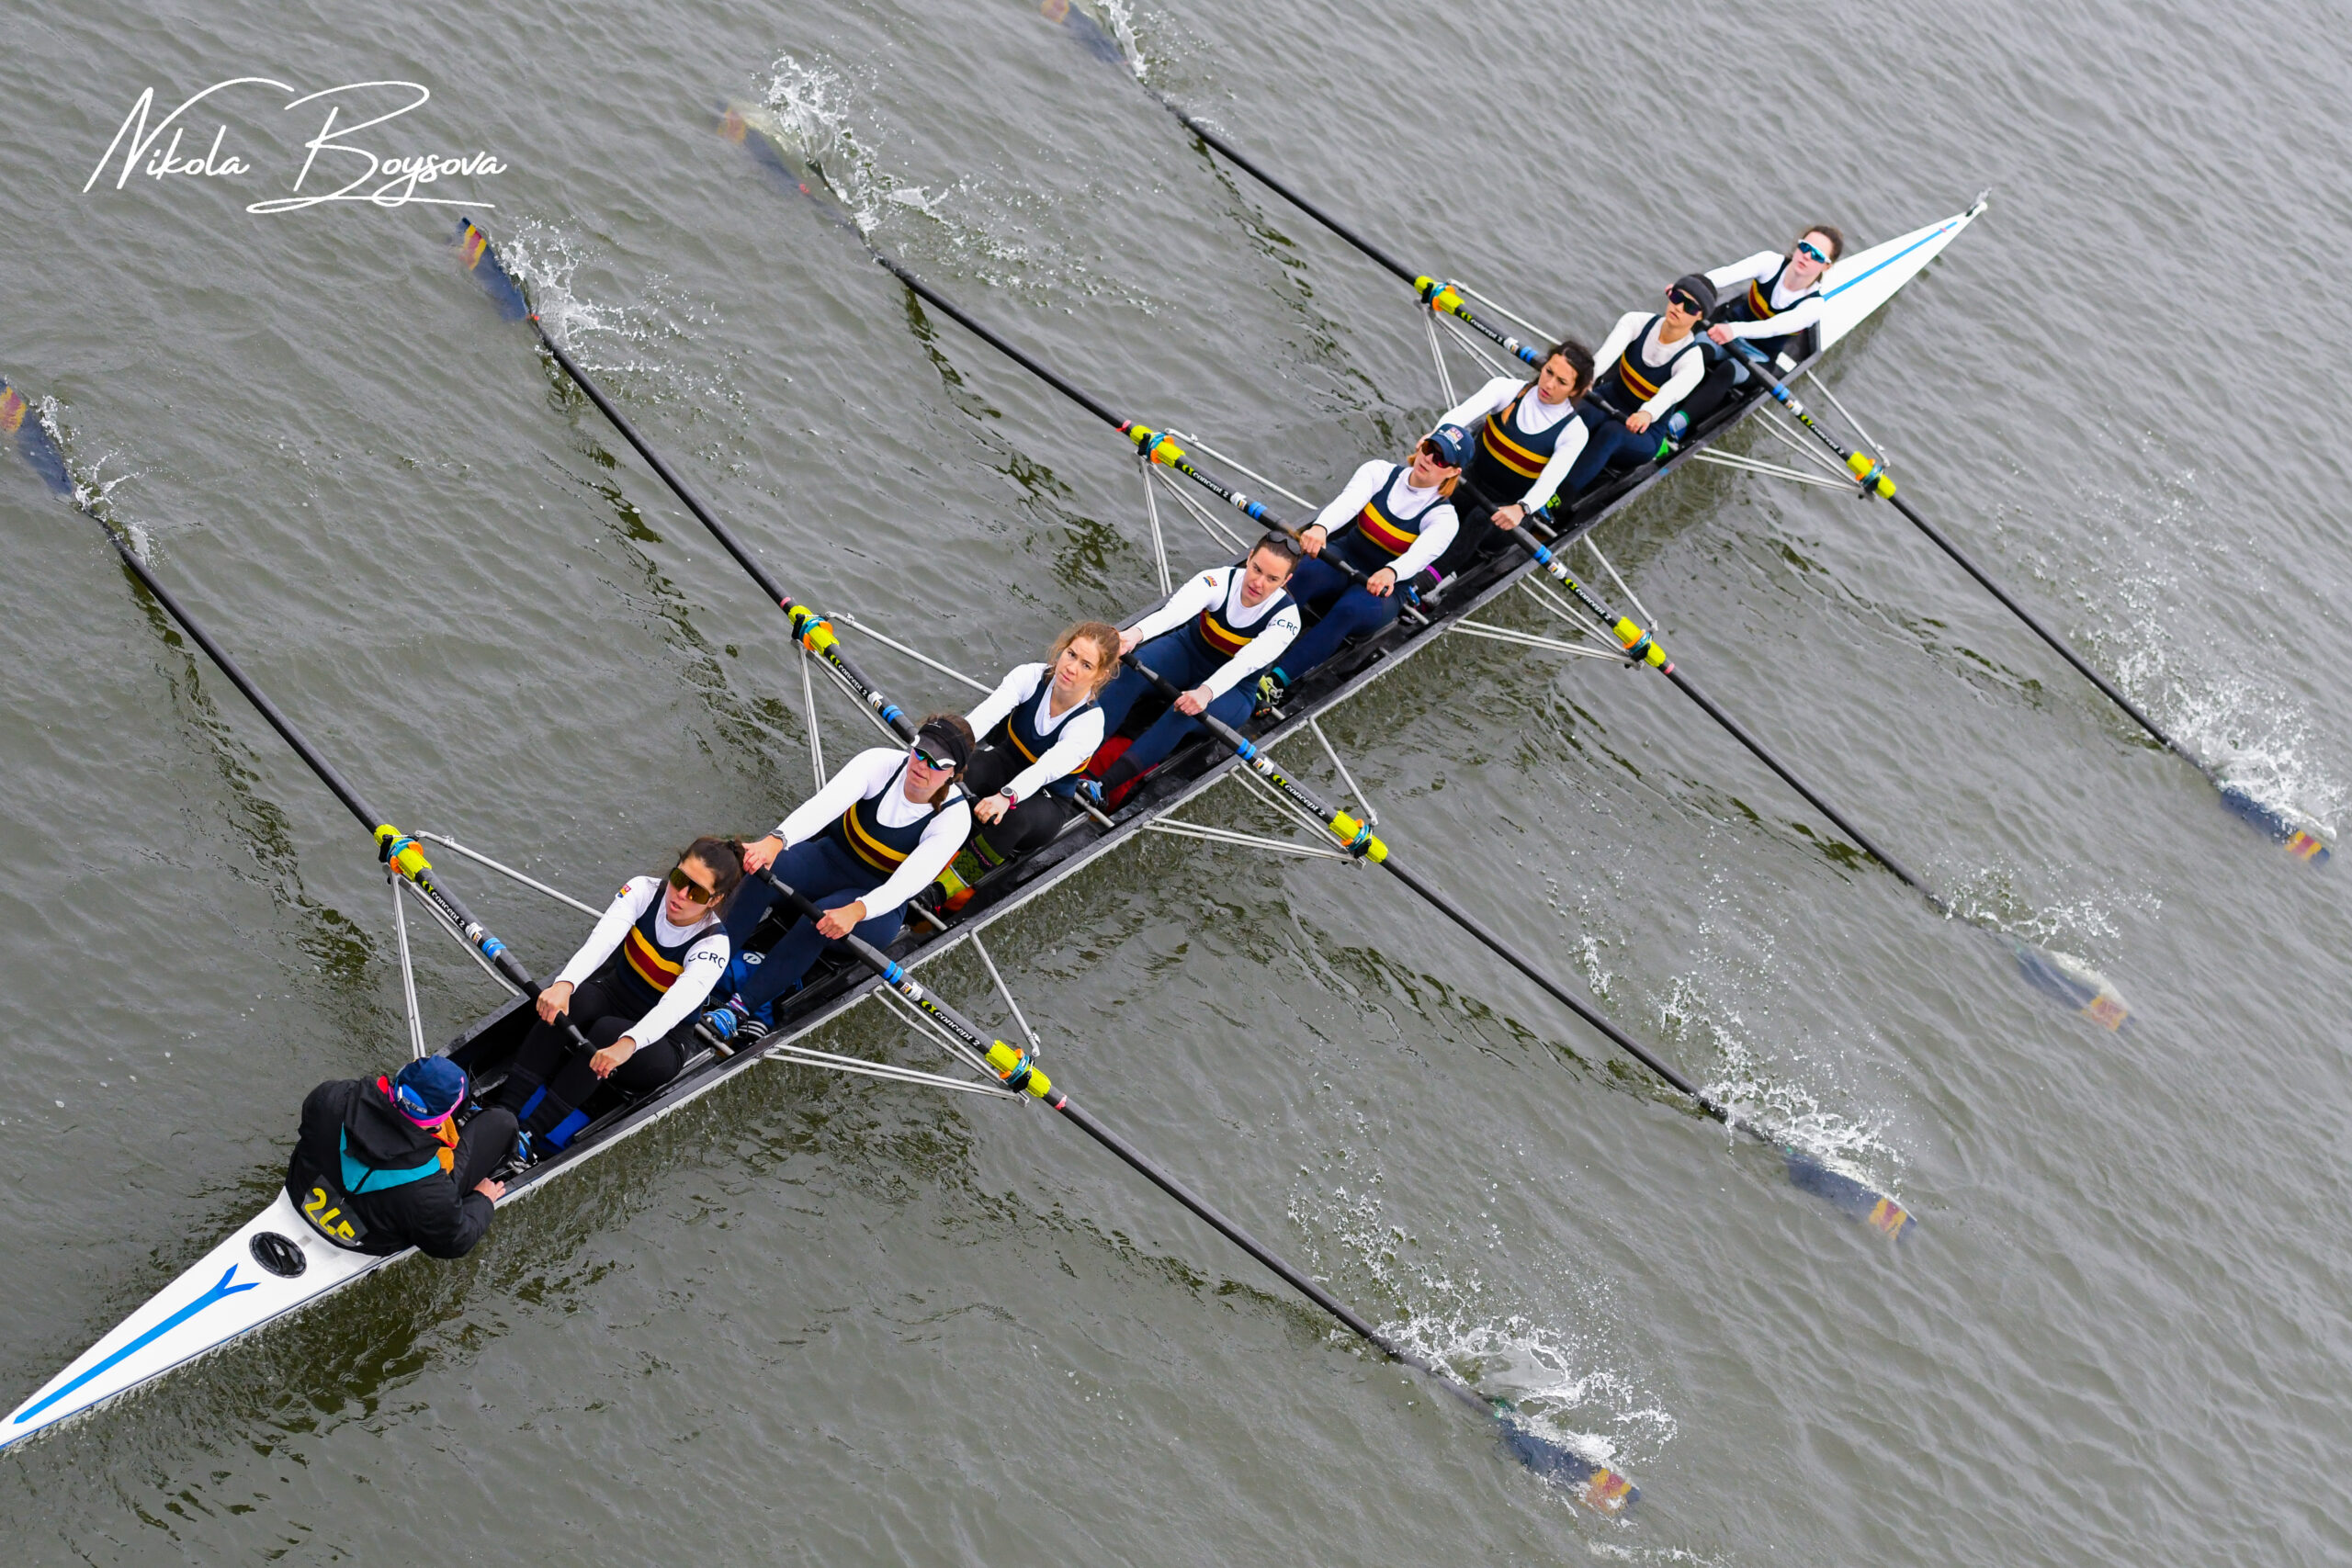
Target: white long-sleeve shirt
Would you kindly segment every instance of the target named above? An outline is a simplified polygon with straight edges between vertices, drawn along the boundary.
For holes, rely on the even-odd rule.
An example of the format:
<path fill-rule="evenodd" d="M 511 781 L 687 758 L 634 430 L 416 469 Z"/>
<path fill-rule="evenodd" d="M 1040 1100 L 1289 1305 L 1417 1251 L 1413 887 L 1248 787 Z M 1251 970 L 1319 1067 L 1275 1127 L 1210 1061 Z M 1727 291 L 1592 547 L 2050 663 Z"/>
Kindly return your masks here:
<path fill-rule="evenodd" d="M 1695 350 L 1682 354 L 1672 375 L 1660 384 L 1658 392 L 1640 406 L 1655 421 L 1662 418 L 1700 385 L 1708 364 L 1704 351 Z M 1652 320 L 1653 312 L 1633 311 L 1623 316 L 1595 355 L 1596 377 L 1606 374 L 1632 344 L 1645 322 Z M 1646 373 L 1662 367 L 1658 338 L 1665 319 L 1660 314 L 1637 351 L 1636 361 Z M 1673 347 L 1677 352 L 1698 342 L 1696 331 Z"/>
<path fill-rule="evenodd" d="M 1035 701 L 1031 722 L 1040 736 L 1052 736 L 1052 743 L 1033 764 L 1013 776 L 1004 790 L 1018 804 L 1046 785 L 1082 769 L 1103 742 L 1103 716 L 1100 708 L 1077 704 L 1058 716 L 1051 712 L 1050 667 L 1039 661 L 1016 667 L 966 716 L 976 736 L 984 738 L 1024 702 Z"/>
<path fill-rule="evenodd" d="M 1390 564 L 1400 585 L 1436 560 L 1452 543 L 1458 529 L 1458 517 L 1450 501 L 1441 498 L 1418 515 L 1419 535 L 1414 543 Z M 1355 522 L 1363 506 L 1374 499 L 1392 465 L 1375 458 L 1362 465 L 1340 494 L 1318 513 L 1312 525 L 1326 529 L 1327 539 Z M 1385 495 L 1395 516 L 1401 522 L 1438 493 L 1434 489 L 1412 486 L 1410 466 L 1401 467 Z"/>
<path fill-rule="evenodd" d="M 706 915 L 696 928 L 672 925 L 665 912 L 656 912 L 653 930 L 656 942 L 665 949 L 685 940 L 698 927 L 706 932 L 682 954 L 682 972 L 656 1005 L 626 1032 L 640 1047 L 659 1041 L 689 1017 L 707 997 L 725 970 L 731 954 L 730 942 L 717 913 Z M 554 979 L 578 987 L 596 973 L 620 946 L 633 925 L 662 900 L 662 881 L 642 874 L 628 880 L 585 941 Z"/>
<path fill-rule="evenodd" d="M 1784 281 L 1771 289 L 1769 302 L 1781 313 L 1762 321 L 1733 321 L 1722 323 L 1734 338 L 1781 336 L 1804 331 L 1818 321 L 1826 304 L 1826 299 L 1817 293 L 1790 307 L 1783 303 L 1801 292 Z M 1710 270 L 1706 275 L 1721 292 L 1771 278 L 1786 257 L 1781 253 L 1767 251 L 1729 265 Z M 1814 288 L 1818 288 L 1821 280 L 1817 274 Z"/>
<path fill-rule="evenodd" d="M 902 780 L 891 782 L 909 754 L 904 748 L 878 748 L 861 752 L 840 770 L 825 786 L 788 815 L 775 830 L 788 849 L 823 830 L 858 801 L 880 795 L 875 816 L 883 827 L 905 827 L 925 816 L 930 807 L 906 799 Z M 968 802 L 959 797 L 932 816 L 914 850 L 889 877 L 860 897 L 871 919 L 899 907 L 935 880 L 968 837 L 972 822 Z"/>
<path fill-rule="evenodd" d="M 1187 579 L 1164 604 L 1129 627 L 1141 644 L 1177 628 L 1213 606 L 1220 606 L 1218 617 L 1238 633 L 1263 622 L 1252 638 L 1205 681 L 1214 697 L 1225 694 L 1238 683 L 1270 667 L 1301 632 L 1303 619 L 1295 603 L 1274 607 L 1284 596 L 1278 589 L 1254 608 L 1242 605 L 1239 593 L 1246 566 L 1230 566 L 1198 573 Z"/>
<path fill-rule="evenodd" d="M 1576 416 L 1574 399 L 1555 404 L 1545 403 L 1539 395 L 1530 395 L 1521 400 L 1510 426 L 1527 435 L 1540 435 L 1563 421 L 1572 421 L 1572 428 L 1561 432 L 1552 454 L 1519 503 L 1532 513 L 1547 506 L 1588 442 L 1589 432 L 1583 420 Z M 1502 409 L 1532 383 L 1509 376 L 1495 378 L 1440 419 L 1438 424 L 1457 424 L 1476 436 L 1477 425 Z"/>

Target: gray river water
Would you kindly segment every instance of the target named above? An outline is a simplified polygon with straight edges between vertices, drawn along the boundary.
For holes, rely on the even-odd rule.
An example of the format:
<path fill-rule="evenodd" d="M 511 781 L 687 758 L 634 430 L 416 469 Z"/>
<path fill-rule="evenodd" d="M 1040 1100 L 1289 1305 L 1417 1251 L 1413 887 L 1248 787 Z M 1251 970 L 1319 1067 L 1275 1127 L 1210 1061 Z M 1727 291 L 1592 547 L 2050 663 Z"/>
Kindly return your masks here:
<path fill-rule="evenodd" d="M 1689 670 L 1984 925 L 2079 953 L 2122 988 L 2134 1021 L 2111 1034 L 2030 991 L 2003 947 L 1874 869 L 1658 680 L 1460 637 L 1422 654 L 1328 726 L 1394 838 L 1691 1073 L 1901 1194 L 1919 1229 L 1894 1249 L 1657 1090 L 1526 983 L 1376 874 L 1157 837 L 1091 869 L 1002 927 L 994 945 L 1064 1084 L 1372 1317 L 1638 1482 L 1639 1507 L 1605 1519 L 1515 1466 L 1463 1411 L 1349 1343 L 1249 1261 L 1042 1111 L 763 1066 L 506 1213 L 462 1263 L 413 1263 L 0 1461 L 10 1562 L 1142 1562 L 2317 1563 L 2352 1557 L 2345 876 L 2293 861 L 2240 822 L 1882 504 L 1700 468 L 1609 525 L 1600 541 Z M 1442 406 L 1420 323 L 1394 280 L 1195 146 L 1142 91 L 1029 5 L 144 6 L 11 4 L 5 24 L 0 373 L 49 398 L 71 462 L 260 682 L 398 823 L 456 834 L 592 902 L 698 831 L 766 825 L 809 787 L 797 674 L 775 611 L 449 260 L 447 206 L 246 209 L 288 194 L 326 103 L 396 107 L 393 89 L 282 107 L 347 83 L 418 81 L 432 100 L 350 143 L 497 163 L 431 186 L 517 249 L 548 319 L 791 587 L 989 680 L 1068 622 L 1148 601 L 1157 583 L 1136 475 L 1118 442 L 905 292 L 710 130 L 721 102 L 764 103 L 820 153 L 876 240 L 1135 417 L 1189 429 L 1317 499 Z M 1825 369 L 1915 500 L 2233 779 L 2334 825 L 2352 787 L 2340 431 L 2347 51 L 2332 6 L 1581 7 L 1184 0 L 1129 19 L 1148 77 L 1401 254 L 1593 338 L 1671 277 L 1832 220 L 1869 243 L 1959 210 L 1989 186 L 1992 209 Z M 310 1086 L 388 1066 L 404 1051 L 388 899 L 365 834 L 130 583 L 95 532 L 12 465 L 0 477 L 0 1382 L 18 1399 L 266 1201 Z M 183 117 L 198 166 L 218 125 L 243 172 L 92 176 L 125 114 L 249 75 Z M 529 893 L 459 869 L 450 879 L 544 973 L 585 923 Z M 428 1022 L 446 1035 L 497 999 L 461 953 L 432 948 L 419 969 Z M 925 1046 L 869 1007 L 817 1043 L 930 1066 Z M 918 712 L 960 690 L 870 643 L 860 657 Z M 939 982 L 1001 1027 L 984 974 L 959 954 Z M 829 754 L 863 744 L 855 713 L 825 698 Z M 1230 787 L 1200 819 L 1273 831 Z M 1179 565 L 1217 555 L 1171 521 Z M 326 153 L 300 194 L 352 177 Z"/>

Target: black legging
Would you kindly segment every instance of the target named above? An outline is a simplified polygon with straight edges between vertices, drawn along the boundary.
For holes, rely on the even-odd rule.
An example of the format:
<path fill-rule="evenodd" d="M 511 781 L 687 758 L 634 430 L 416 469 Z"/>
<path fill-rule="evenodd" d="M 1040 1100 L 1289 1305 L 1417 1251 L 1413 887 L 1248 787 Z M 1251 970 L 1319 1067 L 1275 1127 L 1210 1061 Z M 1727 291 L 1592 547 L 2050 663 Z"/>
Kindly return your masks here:
<path fill-rule="evenodd" d="M 618 1041 L 640 1014 L 619 986 L 608 984 L 602 973 L 574 989 L 568 1010 L 555 1025 L 537 1021 L 521 1045 L 494 1104 L 519 1116 L 532 1094 L 544 1085 L 548 1093 L 521 1122 L 523 1129 L 538 1136 L 553 1129 L 594 1091 L 598 1083 L 591 1066 L 592 1054 Z M 684 1065 L 693 1025 L 692 1018 L 658 1042 L 639 1042 L 636 1052 L 605 1080 L 638 1094 L 658 1089 L 674 1077 Z M 572 1041 L 567 1025 L 577 1025 L 592 1043 L 592 1050 L 581 1050 Z"/>
<path fill-rule="evenodd" d="M 1075 803 L 1040 789 L 994 823 L 975 823 L 975 836 L 983 839 L 996 861 L 1010 860 L 1049 842 L 1080 808 Z M 1028 765 L 1012 750 L 985 745 L 978 750 L 965 772 L 964 787 L 976 802 L 998 793 Z"/>

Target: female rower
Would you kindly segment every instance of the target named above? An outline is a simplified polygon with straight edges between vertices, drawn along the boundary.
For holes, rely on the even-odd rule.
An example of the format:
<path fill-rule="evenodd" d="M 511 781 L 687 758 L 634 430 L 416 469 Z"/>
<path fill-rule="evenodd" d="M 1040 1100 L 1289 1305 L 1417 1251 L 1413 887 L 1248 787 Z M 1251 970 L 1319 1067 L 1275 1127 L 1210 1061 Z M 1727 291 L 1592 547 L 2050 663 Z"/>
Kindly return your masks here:
<path fill-rule="evenodd" d="M 799 919 L 753 967 L 723 1006 L 705 1015 L 704 1023 L 721 1037 L 758 1038 L 769 1030 L 774 999 L 797 987 L 826 946 L 852 932 L 876 948 L 888 945 L 903 924 L 906 903 L 937 879 L 971 831 L 972 811 L 958 783 L 975 750 L 971 728 L 958 714 L 934 714 L 924 720 L 911 747 L 870 749 L 852 760 L 769 835 L 744 848 L 743 867 L 749 879 L 728 910 L 726 929 L 740 951 L 780 894 L 756 874 L 773 866 L 773 876 L 819 906 L 820 919 Z"/>
<path fill-rule="evenodd" d="M 1407 466 L 1374 459 L 1363 465 L 1300 536 L 1300 547 L 1310 558 L 1300 562 L 1289 584 L 1292 596 L 1323 618 L 1298 637 L 1270 678 L 1284 688 L 1332 656 L 1348 637 L 1387 626 L 1400 613 L 1395 592 L 1437 560 L 1455 537 L 1459 522 L 1451 497 L 1472 447 L 1465 429 L 1447 423 L 1420 441 Z"/>
<path fill-rule="evenodd" d="M 1827 301 L 1819 285 L 1828 266 L 1841 255 L 1845 241 L 1841 231 L 1831 224 L 1814 224 L 1805 230 L 1787 255 L 1767 251 L 1731 265 L 1713 269 L 1705 276 L 1722 290 L 1736 290 L 1713 313 L 1705 336 L 1720 346 L 1742 338 L 1770 359 L 1779 355 L 1817 321 Z"/>
<path fill-rule="evenodd" d="M 1137 702 L 1155 690 L 1153 674 L 1180 689 L 1166 713 L 1136 738 L 1100 778 L 1079 786 L 1082 795 L 1099 807 L 1155 766 L 1201 725 L 1204 716 L 1236 727 L 1248 718 L 1256 702 L 1257 675 L 1290 647 L 1300 631 L 1301 616 L 1287 589 L 1301 560 L 1301 546 L 1285 534 L 1270 530 L 1239 564 L 1193 574 L 1161 605 L 1117 635 L 1120 654 L 1134 653 L 1136 665 L 1112 682 L 1101 698 L 1105 726 L 1115 731 Z"/>
<path fill-rule="evenodd" d="M 698 837 L 680 855 L 665 879 L 639 875 L 626 883 L 579 950 L 536 999 L 538 1021 L 523 1043 L 493 1104 L 516 1114 L 526 1136 L 560 1146 L 585 1122 L 580 1107 L 601 1078 L 642 1094 L 674 1078 L 689 1054 L 694 1014 L 727 968 L 731 942 L 721 922 L 728 900 L 743 877 L 743 847 L 730 839 Z M 575 1028 L 587 1037 L 585 1049 L 572 1036 Z"/>
<path fill-rule="evenodd" d="M 1551 502 L 1589 438 L 1586 411 L 1576 401 L 1592 380 L 1593 356 L 1589 345 L 1569 338 L 1549 347 L 1532 382 L 1510 376 L 1497 378 L 1443 416 L 1440 423 L 1477 430 L 1476 441 L 1453 500 L 1461 525 L 1454 542 L 1439 563 L 1440 575 L 1451 575 L 1498 546 L 1498 532 L 1515 529 L 1529 512 L 1542 513 Z"/>
<path fill-rule="evenodd" d="M 1104 739 L 1104 716 L 1097 699 L 1117 671 L 1122 638 L 1115 626 L 1091 621 L 1071 626 L 1054 641 L 1046 662 L 1018 665 L 966 718 L 979 740 L 964 779 L 978 825 L 970 842 L 980 873 L 1048 842 L 1080 808 L 1075 802 L 1076 779 Z"/>
<path fill-rule="evenodd" d="M 1589 394 L 1600 415 L 1583 451 L 1566 475 L 1565 486 L 1572 495 L 1587 487 L 1614 460 L 1649 461 L 1683 428 L 1669 422 L 1669 415 L 1702 383 L 1709 363 L 1694 328 L 1717 306 L 1716 287 L 1703 275 L 1689 273 L 1668 286 L 1664 313 L 1629 312 L 1622 317 L 1593 358 L 1598 373 Z"/>

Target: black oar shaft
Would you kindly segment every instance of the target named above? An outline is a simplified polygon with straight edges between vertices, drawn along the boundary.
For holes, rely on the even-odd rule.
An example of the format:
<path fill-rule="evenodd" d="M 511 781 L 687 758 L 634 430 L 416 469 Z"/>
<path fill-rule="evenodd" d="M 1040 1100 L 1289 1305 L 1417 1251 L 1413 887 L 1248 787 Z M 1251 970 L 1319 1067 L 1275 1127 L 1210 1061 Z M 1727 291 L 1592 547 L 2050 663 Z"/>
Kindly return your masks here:
<path fill-rule="evenodd" d="M 897 260 L 868 244 L 876 263 L 889 271 L 917 295 L 1113 428 L 1124 430 L 1128 422 L 1091 396 L 973 318 Z"/>
<path fill-rule="evenodd" d="M 1772 397 L 1854 472 L 1860 492 L 1883 498 L 2100 692 L 2161 744 L 2191 764 L 2218 786 L 2222 781 L 2202 759 L 2166 732 L 2064 641 L 1897 491 L 1879 463 L 1843 444 L 1820 426 L 1783 382 L 1773 376 L 1762 353 L 1742 344 L 1748 368 L 1764 385 Z"/>
<path fill-rule="evenodd" d="M 332 763 L 317 751 L 281 710 L 248 677 L 235 660 L 143 563 L 117 528 L 92 511 L 77 505 L 99 529 L 137 579 L 329 789 L 374 837 L 386 853 L 402 839 Z M 420 855 L 393 855 L 397 869 L 453 923 L 459 934 L 526 993 L 536 997 L 540 987 L 532 975 L 470 911 L 459 897 L 439 886 Z"/>
<path fill-rule="evenodd" d="M 1951 911 L 1946 900 L 1855 825 L 1661 653 L 1649 634 L 1611 609 L 1567 570 L 1565 563 L 1553 551 L 1529 536 L 1524 526 L 1509 531 L 1509 536 L 1534 558 L 1541 570 L 1623 638 L 1628 657 L 1657 669 L 1717 724 L 1832 822 L 1856 844 L 1944 914 Z"/>
<path fill-rule="evenodd" d="M 1386 1339 L 1376 1328 L 1300 1270 L 1262 1244 L 1125 1139 L 1070 1101 L 1065 1091 L 1049 1087 L 1037 1097 L 1337 1320 L 1390 1357 L 1425 1371 L 1432 1370 Z M 957 1037 L 965 1046 L 984 1056 L 1001 1043 L 982 1032 L 956 1010 L 908 976 L 904 968 L 853 931 L 840 940 L 860 962 Z M 815 923 L 824 915 L 815 903 L 764 868 L 757 874 L 794 913 Z"/>
<path fill-rule="evenodd" d="M 1256 164 L 1216 133 L 1163 96 L 1159 99 L 1177 119 L 1213 150 L 1408 285 L 1417 283 L 1419 275 Z"/>
<path fill-rule="evenodd" d="M 1584 1021 L 1587 1024 L 1716 1119 L 1732 1122 L 1729 1113 L 1695 1085 L 1630 1036 L 1435 886 L 1398 861 L 1392 848 L 1369 838 L 1368 829 L 1363 839 L 1379 852 L 1367 856 Z M 1341 827 L 1357 828 L 1355 821 L 1322 801 L 1311 789 L 1277 769 L 1257 746 L 1233 728 L 1204 711 L 1197 720 L 1237 752 L 1255 772 L 1301 802 L 1344 842 L 1351 837 Z M 1170 682 L 1129 654 L 1125 660 L 1172 701 L 1182 694 Z"/>
<path fill-rule="evenodd" d="M 789 616 L 798 608 L 789 594 L 638 430 L 594 380 L 553 337 L 535 313 L 529 320 L 540 341 L 563 370 L 763 592 Z M 842 671 L 859 689 L 859 694 L 884 717 L 903 739 L 913 739 L 914 726 L 895 705 L 890 704 L 837 641 L 829 641 L 814 650 Z"/>
<path fill-rule="evenodd" d="M 1847 818 L 1777 757 L 1775 753 L 1719 706 L 1675 666 L 1668 664 L 1660 671 L 1673 684 L 1831 822 L 1852 841 L 1941 912 L 1950 912 L 1943 897 Z"/>
<path fill-rule="evenodd" d="M 1898 494 L 1888 497 L 1894 507 L 2052 649 L 2154 739 L 2212 779 L 2212 770 L 2198 756 L 2167 733 L 2080 655 L 2066 641 L 2019 602 L 1938 527 Z"/>
<path fill-rule="evenodd" d="M 153 574 L 122 536 L 111 525 L 92 513 L 92 519 L 136 578 L 328 788 L 371 833 L 388 820 L 375 811 L 340 771 L 316 750 L 277 705 L 250 680 L 236 660 Z"/>

